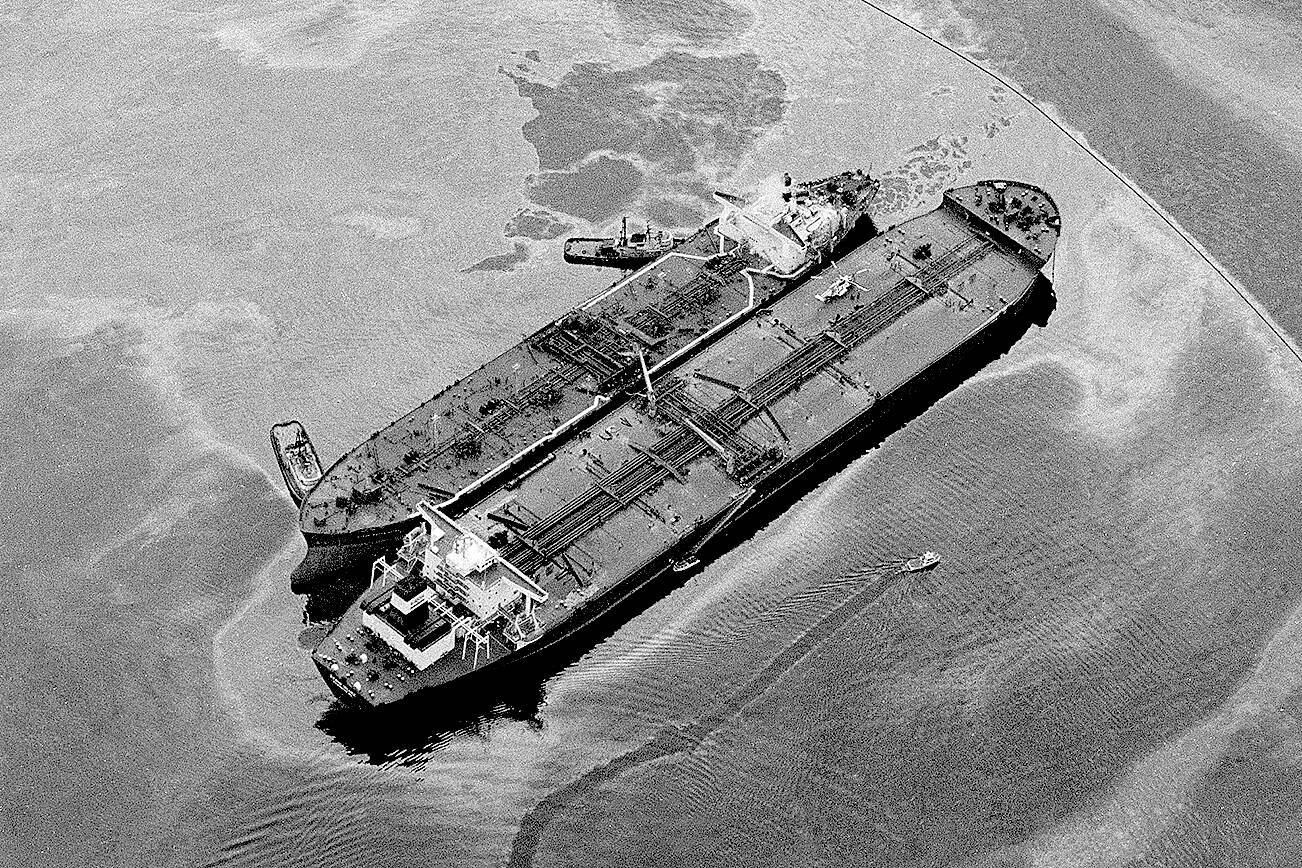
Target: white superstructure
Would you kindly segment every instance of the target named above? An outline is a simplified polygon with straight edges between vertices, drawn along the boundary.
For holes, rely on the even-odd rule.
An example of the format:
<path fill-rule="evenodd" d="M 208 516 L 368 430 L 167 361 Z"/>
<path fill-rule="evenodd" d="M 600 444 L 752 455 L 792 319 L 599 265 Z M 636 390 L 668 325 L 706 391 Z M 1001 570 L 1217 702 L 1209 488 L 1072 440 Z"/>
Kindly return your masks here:
<path fill-rule="evenodd" d="M 789 174 L 768 183 L 750 200 L 729 193 L 715 192 L 715 199 L 725 207 L 717 225 L 720 235 L 738 244 L 743 244 L 769 261 L 778 274 L 793 274 L 831 251 L 851 230 L 875 194 L 877 186 L 866 173 L 849 173 L 835 178 L 792 186 Z"/>
<path fill-rule="evenodd" d="M 490 545 L 424 501 L 418 507 L 424 522 L 408 534 L 393 565 L 381 558 L 374 563 L 370 598 L 362 605 L 361 625 L 392 648 L 417 670 L 427 669 L 462 642 L 463 654 L 473 644 L 476 661 L 482 652 L 491 658 L 494 638 L 522 644 L 539 626 L 533 608 L 549 599 L 546 591 L 506 561 Z"/>

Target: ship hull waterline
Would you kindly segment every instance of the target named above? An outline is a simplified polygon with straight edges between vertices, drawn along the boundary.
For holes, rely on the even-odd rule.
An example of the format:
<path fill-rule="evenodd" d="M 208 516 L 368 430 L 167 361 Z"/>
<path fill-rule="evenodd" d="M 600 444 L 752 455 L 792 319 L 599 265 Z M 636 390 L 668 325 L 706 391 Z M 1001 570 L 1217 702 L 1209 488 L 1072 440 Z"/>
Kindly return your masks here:
<path fill-rule="evenodd" d="M 746 541 L 822 482 L 844 470 L 852 460 L 883 441 L 1012 348 L 1033 324 L 1044 326 L 1055 302 L 1051 283 L 1040 273 L 1026 290 L 980 328 L 859 415 L 851 423 L 830 433 L 781 472 L 768 478 L 740 511 L 722 510 L 674 546 L 654 556 L 621 581 L 617 590 L 590 602 L 561 628 L 548 631 L 536 642 L 481 665 L 449 681 L 432 684 L 387 702 L 371 703 L 341 684 L 315 656 L 313 661 L 336 697 L 348 708 L 371 714 L 392 710 L 405 711 L 423 703 L 457 700 L 491 703 L 499 692 L 518 688 L 521 679 L 549 677 L 593 646 L 593 639 L 603 631 L 612 632 L 652 602 L 669 593 L 710 562 Z M 689 570 L 674 570 L 690 554 L 695 562 Z M 708 544 L 694 552 L 699 540 L 708 536 Z M 501 677 L 508 672 L 516 675 L 516 682 Z"/>

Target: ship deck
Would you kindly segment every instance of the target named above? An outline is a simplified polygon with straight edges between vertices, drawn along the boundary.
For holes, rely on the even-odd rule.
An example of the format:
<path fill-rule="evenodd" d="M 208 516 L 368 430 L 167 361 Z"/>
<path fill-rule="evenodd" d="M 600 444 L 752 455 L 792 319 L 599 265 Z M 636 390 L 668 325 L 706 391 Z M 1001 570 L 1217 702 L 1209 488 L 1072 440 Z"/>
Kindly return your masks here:
<path fill-rule="evenodd" d="M 678 367 L 653 378 L 655 400 L 628 401 L 557 448 L 552 459 L 509 486 L 490 488 L 459 518 L 463 526 L 495 544 L 503 556 L 547 590 L 551 598 L 536 611 L 546 630 L 558 630 L 609 594 L 623 594 L 629 577 L 685 548 L 710 528 L 740 512 L 753 490 L 765 491 L 800 467 L 826 442 L 845 436 L 883 400 L 978 334 L 1029 293 L 1058 236 L 1057 211 L 1044 192 L 1023 186 L 982 184 L 951 191 L 938 209 L 915 218 L 862 245 Z M 454 654 L 370 701 L 389 701 L 421 685 L 439 684 L 472 671 L 475 664 Z M 1016 215 L 1007 201 L 1018 197 Z"/>
<path fill-rule="evenodd" d="M 570 588 L 617 585 L 633 567 L 675 546 L 741 496 L 859 418 L 879 400 L 917 376 L 1021 298 L 1032 286 L 1044 259 L 1025 253 L 1039 238 L 1015 238 L 974 217 L 987 211 L 975 202 L 975 186 L 954 191 L 957 198 L 866 243 L 693 357 L 686 365 L 655 378 L 656 406 L 643 399 L 623 406 L 556 452 L 555 458 L 512 489 L 496 489 L 486 496 L 461 519 L 475 533 L 510 537 L 502 555 L 536 579 L 568 581 Z M 849 283 L 845 294 L 823 301 L 818 297 L 842 281 Z"/>
<path fill-rule="evenodd" d="M 300 519 L 303 532 L 315 536 L 344 535 L 404 522 L 422 499 L 441 503 L 509 462 L 525 449 L 597 409 L 600 397 L 615 393 L 640 375 L 639 349 L 652 370 L 757 300 L 761 303 L 785 287 L 785 281 L 759 273 L 766 262 L 741 250 L 720 257 L 720 239 L 709 223 L 665 257 L 622 280 L 574 311 L 530 336 L 373 435 L 330 467 L 303 503 Z"/>

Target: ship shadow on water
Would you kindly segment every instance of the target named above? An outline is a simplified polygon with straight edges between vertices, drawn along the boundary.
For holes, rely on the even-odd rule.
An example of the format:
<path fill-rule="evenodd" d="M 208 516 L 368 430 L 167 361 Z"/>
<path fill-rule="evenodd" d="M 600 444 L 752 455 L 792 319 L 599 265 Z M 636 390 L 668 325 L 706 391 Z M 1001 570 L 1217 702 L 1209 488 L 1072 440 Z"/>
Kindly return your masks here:
<path fill-rule="evenodd" d="M 629 620 L 683 585 L 697 570 L 676 573 L 668 570 L 548 651 L 513 665 L 488 684 L 472 680 L 467 688 L 451 684 L 391 705 L 357 709 L 336 701 L 323 713 L 316 726 L 351 752 L 377 764 L 419 757 L 459 737 L 483 737 L 497 721 L 517 721 L 543 729 L 547 683 L 613 634 Z M 1051 282 L 1041 274 L 1019 308 L 1011 310 L 983 336 L 980 342 L 957 357 L 948 358 L 895 394 L 883 400 L 874 419 L 818 459 L 730 529 L 719 534 L 701 554 L 702 565 L 747 540 L 815 488 L 844 469 L 856 457 L 877 446 L 1013 348 L 1033 325 L 1044 328 L 1057 305 Z M 308 594 L 307 609 L 311 617 L 325 617 L 322 612 L 343 611 L 366 587 L 366 575 L 359 571 L 348 587 Z"/>
<path fill-rule="evenodd" d="M 392 706 L 357 708 L 335 701 L 321 716 L 315 726 L 354 755 L 376 765 L 417 761 L 454 741 L 487 738 L 497 723 L 522 723 L 532 729 L 541 730 L 546 726 L 542 716 L 547 681 L 579 658 L 576 654 L 573 659 L 560 660 L 547 667 L 515 668 L 510 683 L 488 690 L 481 687 L 470 689 L 453 685 L 424 695 L 418 694 Z"/>

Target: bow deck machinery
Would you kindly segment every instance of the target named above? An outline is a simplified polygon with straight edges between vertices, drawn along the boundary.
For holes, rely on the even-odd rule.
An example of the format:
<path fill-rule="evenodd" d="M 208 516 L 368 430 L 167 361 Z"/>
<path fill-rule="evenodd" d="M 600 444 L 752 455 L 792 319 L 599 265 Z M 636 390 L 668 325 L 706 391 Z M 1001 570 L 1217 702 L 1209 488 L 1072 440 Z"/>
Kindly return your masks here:
<path fill-rule="evenodd" d="M 558 644 L 660 576 L 687 569 L 764 503 L 850 439 L 930 372 L 973 351 L 1030 298 L 1059 237 L 1057 206 L 1043 190 L 1015 182 L 991 181 L 948 191 L 939 206 L 858 247 L 822 274 L 767 303 L 736 328 L 674 365 L 641 369 L 636 397 L 581 425 L 536 461 L 505 479 L 469 486 L 470 494 L 451 504 L 422 503 L 395 558 L 374 561 L 371 586 L 314 651 L 314 661 L 336 694 L 366 706 L 390 703 L 426 688 L 493 674 Z M 751 269 L 763 258 L 763 272 L 783 270 L 764 206 L 736 206 L 710 231 Z"/>
<path fill-rule="evenodd" d="M 294 576 L 295 591 L 305 591 L 343 570 L 365 568 L 376 554 L 391 553 L 417 521 L 417 506 L 423 499 L 455 509 L 478 489 L 540 459 L 559 438 L 607 410 L 644 376 L 692 354 L 792 287 L 850 235 L 874 231 L 866 213 L 879 185 L 860 170 L 793 185 L 789 178 L 753 203 L 720 193 L 726 212 L 687 238 L 670 253 L 538 331 L 375 434 L 332 465 L 302 500 L 299 523 L 310 552 Z M 734 239 L 751 230 L 762 235 L 761 243 L 741 245 Z"/>

